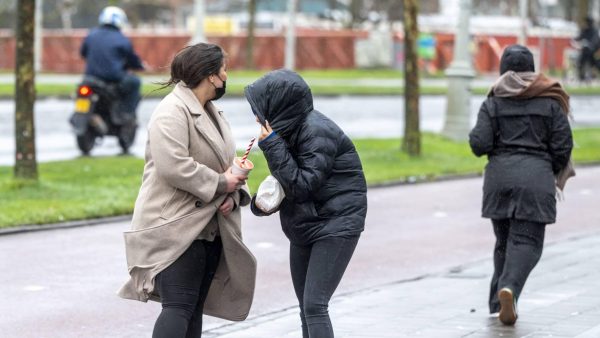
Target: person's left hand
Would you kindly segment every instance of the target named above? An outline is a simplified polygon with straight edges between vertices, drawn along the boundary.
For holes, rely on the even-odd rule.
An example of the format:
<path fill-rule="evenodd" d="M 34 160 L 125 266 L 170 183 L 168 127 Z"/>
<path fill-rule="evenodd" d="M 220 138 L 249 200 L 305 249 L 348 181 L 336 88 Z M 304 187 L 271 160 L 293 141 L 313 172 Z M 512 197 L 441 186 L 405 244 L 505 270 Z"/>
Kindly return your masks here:
<path fill-rule="evenodd" d="M 235 205 L 233 198 L 230 196 L 228 196 L 224 201 L 219 208 L 219 210 L 224 216 L 228 216 L 232 212 Z"/>
<path fill-rule="evenodd" d="M 266 122 L 266 126 L 260 125 L 260 129 L 261 127 L 259 138 L 259 142 L 263 140 L 269 136 L 273 131 L 268 121 L 264 121 Z"/>

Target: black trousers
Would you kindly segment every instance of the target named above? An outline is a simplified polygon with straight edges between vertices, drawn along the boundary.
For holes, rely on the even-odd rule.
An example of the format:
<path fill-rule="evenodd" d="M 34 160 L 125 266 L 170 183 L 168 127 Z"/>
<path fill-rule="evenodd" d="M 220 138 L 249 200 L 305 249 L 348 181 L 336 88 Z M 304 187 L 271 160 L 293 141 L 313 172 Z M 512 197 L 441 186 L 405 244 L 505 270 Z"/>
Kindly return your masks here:
<path fill-rule="evenodd" d="M 328 312 L 328 304 L 341 279 L 352 256 L 360 236 L 352 237 L 331 237 L 319 240 L 307 246 L 290 245 L 290 264 L 292 280 L 297 298 L 299 302 L 302 327 L 303 338 L 333 338 L 334 334 Z"/>
<path fill-rule="evenodd" d="M 591 80 L 587 77 L 593 74 L 586 74 L 587 69 L 592 70 L 595 68 L 600 70 L 600 61 L 596 59 L 595 55 L 595 51 L 588 47 L 584 47 L 580 50 L 580 54 L 577 63 L 579 79 L 580 81 Z"/>
<path fill-rule="evenodd" d="M 127 73 L 124 77 L 119 83 L 119 88 L 121 93 L 121 97 L 119 103 L 120 113 L 126 113 L 131 115 L 129 116 L 135 117 L 136 110 L 141 98 L 140 90 L 141 86 L 141 82 L 140 78 L 136 75 L 131 73 Z"/>
<path fill-rule="evenodd" d="M 214 242 L 202 240 L 195 240 L 187 250 L 171 265 L 157 275 L 155 282 L 162 301 L 162 310 L 154 326 L 153 338 L 182 338 L 201 337 L 203 308 L 208 291 L 218 265 L 222 249 L 221 237 L 216 237 Z"/>
<path fill-rule="evenodd" d="M 511 219 L 502 219 L 500 220 L 492 220 L 496 241 L 494 252 L 494 273 L 491 282 L 489 301 L 489 309 L 491 314 L 500 311 L 500 305 L 497 296 L 498 291 L 506 286 L 511 289 L 516 300 L 518 299 L 529 275 L 538 262 L 542 254 L 545 231 L 545 224 Z"/>

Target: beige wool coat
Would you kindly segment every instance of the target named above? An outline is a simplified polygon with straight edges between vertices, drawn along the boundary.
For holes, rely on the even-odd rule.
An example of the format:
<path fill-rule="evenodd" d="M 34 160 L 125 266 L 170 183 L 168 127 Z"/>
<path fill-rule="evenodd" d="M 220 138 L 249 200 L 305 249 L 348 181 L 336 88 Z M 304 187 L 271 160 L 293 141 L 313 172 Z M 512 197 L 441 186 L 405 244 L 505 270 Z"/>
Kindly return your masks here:
<path fill-rule="evenodd" d="M 231 166 L 235 155 L 235 145 L 228 122 L 210 101 L 206 107 L 214 113 L 223 136 L 218 131 L 191 90 L 180 83 L 161 102 L 155 110 L 148 125 L 148 140 L 146 145 L 145 162 L 142 184 L 135 205 L 131 230 L 124 233 L 128 269 L 130 278 L 118 293 L 121 297 L 145 302 L 149 299 L 160 301 L 160 296 L 154 288 L 154 277 L 176 260 L 193 242 L 216 213 L 223 247 L 222 255 L 204 306 L 204 314 L 235 321 L 244 320 L 248 315 L 254 292 L 256 272 L 256 260 L 242 241 L 240 207 L 251 202 L 247 185 L 232 195 L 237 206 L 227 218 L 217 211 L 227 195 L 216 195 L 219 175 Z"/>

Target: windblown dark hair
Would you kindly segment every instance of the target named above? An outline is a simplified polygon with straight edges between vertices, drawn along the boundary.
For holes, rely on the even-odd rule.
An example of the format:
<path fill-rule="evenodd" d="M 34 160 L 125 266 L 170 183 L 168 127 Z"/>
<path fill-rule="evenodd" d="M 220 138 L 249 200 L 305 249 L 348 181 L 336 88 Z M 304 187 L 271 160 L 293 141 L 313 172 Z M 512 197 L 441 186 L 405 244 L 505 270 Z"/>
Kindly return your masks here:
<path fill-rule="evenodd" d="M 158 83 L 164 88 L 175 85 L 180 82 L 184 82 L 185 86 L 192 89 L 197 87 L 203 79 L 213 74 L 218 74 L 220 69 L 223 65 L 224 59 L 227 56 L 220 46 L 214 44 L 204 43 L 197 44 L 185 47 L 176 54 L 171 64 L 171 73 L 169 81 Z"/>

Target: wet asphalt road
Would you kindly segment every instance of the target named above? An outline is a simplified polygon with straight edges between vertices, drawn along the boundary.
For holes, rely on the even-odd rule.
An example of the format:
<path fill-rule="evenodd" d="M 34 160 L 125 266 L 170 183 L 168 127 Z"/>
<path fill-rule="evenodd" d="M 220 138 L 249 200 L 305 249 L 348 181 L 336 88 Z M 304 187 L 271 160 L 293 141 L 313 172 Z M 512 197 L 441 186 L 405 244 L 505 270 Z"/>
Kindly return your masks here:
<path fill-rule="evenodd" d="M 0 337 L 150 337 L 154 321 L 160 310 L 157 303 L 142 303 L 120 299 L 114 294 L 127 277 L 122 234 L 128 227 L 127 221 L 93 226 L 0 236 Z M 444 271 L 464 264 L 491 259 L 493 237 L 489 221 L 479 218 L 482 178 L 473 178 L 443 182 L 370 189 L 367 225 L 349 268 L 338 290 L 338 294 Z M 259 269 L 256 294 L 251 317 L 296 305 L 288 270 L 288 244 L 280 229 L 277 217 L 256 218 L 245 209 L 243 215 L 244 239 L 258 259 Z M 558 223 L 548 227 L 546 242 L 564 241 L 569 238 L 598 232 L 600 196 L 600 167 L 578 168 L 577 177 L 568 182 L 565 201 L 558 204 Z M 228 323 L 214 318 L 206 318 L 205 328 L 212 328 Z"/>
<path fill-rule="evenodd" d="M 404 104 L 402 96 L 367 97 L 355 96 L 340 96 L 338 97 L 315 97 L 314 102 L 315 108 L 332 118 L 350 137 L 400 137 L 403 132 L 403 114 Z M 74 103 L 69 100 L 46 99 L 38 101 L 35 107 L 37 156 L 39 161 L 45 161 L 74 158 L 80 155 L 68 122 Z M 216 103 L 225 113 L 232 127 L 238 148 L 244 149 L 249 139 L 259 132 L 246 100 L 242 98 L 223 98 Z M 0 165 L 12 165 L 14 161 L 14 103 L 10 101 L 0 101 Z M 446 96 L 423 96 L 420 103 L 421 117 L 421 130 L 439 132 L 443 127 L 446 105 Z M 574 126 L 600 126 L 600 113 L 596 110 L 600 103 L 599 97 L 573 97 L 571 102 L 575 119 Z M 135 143 L 131 152 L 139 157 L 143 156 L 146 137 L 146 125 L 159 100 L 155 99 L 142 100 L 138 113 L 140 125 Z M 104 139 L 101 145 L 92 151 L 92 155 L 114 155 L 120 152 L 116 138 L 110 137 Z M 472 122 L 474 125 L 475 118 L 483 97 L 474 96 L 471 102 Z"/>

